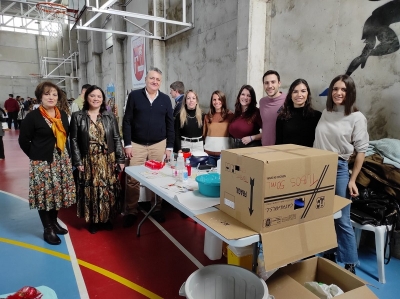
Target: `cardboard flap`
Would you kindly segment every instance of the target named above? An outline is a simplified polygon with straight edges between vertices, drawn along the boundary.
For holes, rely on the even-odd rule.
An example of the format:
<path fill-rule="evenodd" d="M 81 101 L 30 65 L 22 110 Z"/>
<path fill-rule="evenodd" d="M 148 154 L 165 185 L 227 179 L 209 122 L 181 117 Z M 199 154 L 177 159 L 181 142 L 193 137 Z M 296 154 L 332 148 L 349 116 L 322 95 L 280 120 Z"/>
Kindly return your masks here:
<path fill-rule="evenodd" d="M 218 210 L 219 211 L 208 212 L 210 213 L 201 214 L 196 216 L 199 220 L 206 224 L 227 239 L 237 239 L 247 237 L 253 235 L 258 235 L 258 233 L 248 227 L 239 221 L 234 218 L 223 212 Z"/>
<path fill-rule="evenodd" d="M 368 287 L 364 285 L 364 286 L 356 288 L 356 289 L 350 291 L 338 296 L 337 297 L 341 299 L 379 299 Z"/>
<path fill-rule="evenodd" d="M 302 299 L 318 299 L 318 297 L 310 292 L 304 287 L 302 287 L 299 283 L 289 276 L 281 273 L 276 273 L 266 281 L 268 286 L 269 294 L 274 296 L 277 299 L 287 299 L 291 298 Z"/>
<path fill-rule="evenodd" d="M 263 246 L 265 264 L 265 268 L 267 271 L 272 270 L 287 264 L 336 247 L 337 245 L 336 238 L 336 234 L 334 226 L 334 221 L 331 215 L 322 218 L 277 230 L 261 234 Z"/>
<path fill-rule="evenodd" d="M 333 213 L 335 213 L 339 211 L 345 207 L 346 206 L 350 204 L 351 204 L 352 201 L 348 199 L 335 195 L 334 198 L 334 208 Z"/>

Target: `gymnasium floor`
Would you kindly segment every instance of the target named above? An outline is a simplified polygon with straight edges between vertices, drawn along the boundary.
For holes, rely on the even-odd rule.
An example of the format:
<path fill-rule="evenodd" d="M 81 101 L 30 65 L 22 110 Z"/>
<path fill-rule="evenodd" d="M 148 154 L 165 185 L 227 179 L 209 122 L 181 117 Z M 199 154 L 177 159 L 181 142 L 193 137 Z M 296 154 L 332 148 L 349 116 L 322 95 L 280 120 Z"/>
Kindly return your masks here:
<path fill-rule="evenodd" d="M 190 274 L 200 267 L 215 263 L 226 263 L 226 258 L 216 261 L 211 261 L 203 254 L 204 229 L 190 219 L 183 219 L 178 211 L 169 206 L 164 206 L 167 221 L 161 225 L 151 219 L 143 225 L 140 238 L 136 236 L 137 223 L 132 228 L 126 229 L 122 228 L 122 217 L 117 218 L 113 231 L 100 231 L 93 236 L 88 232 L 84 220 L 76 217 L 75 206 L 59 211 L 60 223 L 68 228 L 69 234 L 61 236 L 62 244 L 58 246 L 50 246 L 42 240 L 43 230 L 36 210 L 29 210 L 26 199 L 28 194 L 28 159 L 18 147 L 18 131 L 5 131 L 4 142 L 6 159 L 0 161 L 0 294 L 15 292 L 23 286 L 47 286 L 55 291 L 59 299 L 94 298 L 98 299 L 117 298 L 181 298 L 178 293 L 182 284 Z M 394 258 L 386 267 L 387 284 L 381 284 L 377 281 L 376 256 L 370 248 L 360 248 L 360 265 L 357 269 L 357 274 L 371 284 L 370 288 L 380 298 L 389 299 L 398 297 L 397 290 L 400 279 L 400 261 Z"/>

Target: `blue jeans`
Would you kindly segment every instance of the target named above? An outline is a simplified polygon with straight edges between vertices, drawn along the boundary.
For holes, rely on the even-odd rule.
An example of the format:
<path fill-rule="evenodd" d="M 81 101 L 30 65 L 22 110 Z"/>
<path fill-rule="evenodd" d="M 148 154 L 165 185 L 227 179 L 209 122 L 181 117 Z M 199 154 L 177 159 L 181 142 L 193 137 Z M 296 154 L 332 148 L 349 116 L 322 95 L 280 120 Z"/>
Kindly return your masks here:
<path fill-rule="evenodd" d="M 358 257 L 356 241 L 354 231 L 350 219 L 350 205 L 348 205 L 340 211 L 342 212 L 342 218 L 335 219 L 335 227 L 337 236 L 337 240 L 338 246 L 336 250 L 336 255 L 337 261 L 342 263 L 349 264 L 358 264 Z M 349 175 L 348 165 L 347 161 L 342 160 L 338 159 L 338 166 L 336 182 L 336 187 L 335 194 L 346 198 L 350 198 L 348 189 Z"/>
<path fill-rule="evenodd" d="M 217 167 L 215 166 L 217 166 L 217 162 L 220 158 L 220 154 L 219 156 L 215 156 L 210 155 L 208 156 L 208 160 L 207 164 L 210 165 Z"/>

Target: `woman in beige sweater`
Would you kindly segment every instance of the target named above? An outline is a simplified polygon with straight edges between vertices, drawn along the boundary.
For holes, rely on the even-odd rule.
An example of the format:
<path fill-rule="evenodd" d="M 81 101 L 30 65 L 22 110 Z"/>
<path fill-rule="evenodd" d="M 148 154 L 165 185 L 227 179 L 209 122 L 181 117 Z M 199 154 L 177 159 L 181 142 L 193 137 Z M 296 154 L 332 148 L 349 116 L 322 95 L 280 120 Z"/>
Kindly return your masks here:
<path fill-rule="evenodd" d="M 233 117 L 233 113 L 227 109 L 226 100 L 225 94 L 221 91 L 217 90 L 212 93 L 210 103 L 210 108 L 208 114 L 205 116 L 203 130 L 203 141 L 205 139 L 204 150 L 209 156 L 208 164 L 215 166 L 217 165 L 217 161 L 220 159 L 220 155 L 222 150 L 230 148 L 229 133 L 228 128 L 231 121 Z"/>

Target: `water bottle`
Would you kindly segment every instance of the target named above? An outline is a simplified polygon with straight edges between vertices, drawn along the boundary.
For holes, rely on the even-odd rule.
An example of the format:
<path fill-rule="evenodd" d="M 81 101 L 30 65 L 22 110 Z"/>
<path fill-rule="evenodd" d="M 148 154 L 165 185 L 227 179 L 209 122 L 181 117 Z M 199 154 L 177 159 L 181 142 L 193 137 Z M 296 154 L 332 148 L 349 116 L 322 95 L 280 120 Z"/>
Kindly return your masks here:
<path fill-rule="evenodd" d="M 189 177 L 191 176 L 191 172 L 192 168 L 190 163 L 190 159 L 188 158 L 186 159 L 186 163 L 185 165 L 187 170 L 188 176 Z"/>
<path fill-rule="evenodd" d="M 176 168 L 177 172 L 178 172 L 178 176 L 180 181 L 185 181 L 185 175 L 187 181 L 187 170 L 185 167 L 185 163 L 183 155 L 183 153 L 179 152 L 181 153 L 178 153 Z"/>

